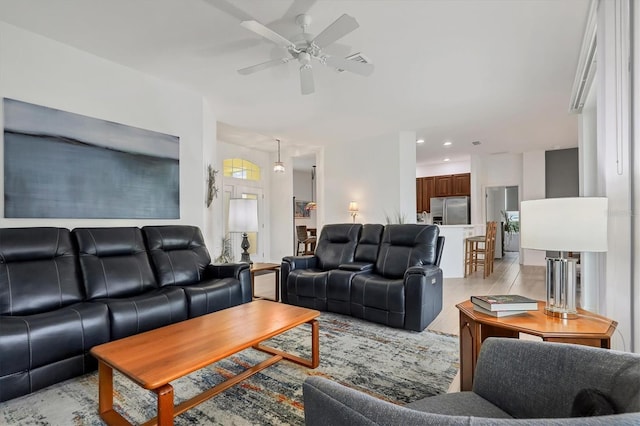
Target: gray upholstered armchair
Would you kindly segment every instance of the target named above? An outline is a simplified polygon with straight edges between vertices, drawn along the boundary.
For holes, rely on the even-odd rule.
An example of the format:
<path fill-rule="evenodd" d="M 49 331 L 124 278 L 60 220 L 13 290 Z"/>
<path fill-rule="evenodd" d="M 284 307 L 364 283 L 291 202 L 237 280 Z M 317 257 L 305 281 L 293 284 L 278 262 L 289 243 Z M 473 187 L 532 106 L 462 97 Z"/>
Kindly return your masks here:
<path fill-rule="evenodd" d="M 403 407 L 383 401 L 320 377 L 309 377 L 304 384 L 305 425 L 309 426 L 332 425 L 585 425 L 640 425 L 640 354 L 636 354 L 575 345 L 501 338 L 491 338 L 484 341 L 479 358 L 472 391 L 438 395 L 413 402 Z"/>

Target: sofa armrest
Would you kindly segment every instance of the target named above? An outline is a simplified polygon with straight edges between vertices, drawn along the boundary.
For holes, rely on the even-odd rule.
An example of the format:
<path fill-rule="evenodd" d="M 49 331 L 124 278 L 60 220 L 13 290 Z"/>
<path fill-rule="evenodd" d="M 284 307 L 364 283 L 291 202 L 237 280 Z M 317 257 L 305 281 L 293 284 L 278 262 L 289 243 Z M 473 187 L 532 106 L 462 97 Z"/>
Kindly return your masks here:
<path fill-rule="evenodd" d="M 351 262 L 349 263 L 340 264 L 338 269 L 349 271 L 357 272 L 368 271 L 373 270 L 374 265 L 373 263 L 359 262 Z"/>
<path fill-rule="evenodd" d="M 442 310 L 442 287 L 443 281 L 442 270 L 438 267 L 434 265 L 424 265 L 411 267 L 407 269 L 404 275 L 405 295 L 405 324 L 404 328 L 417 331 L 422 331 L 429 325 Z"/>
<path fill-rule="evenodd" d="M 287 256 L 282 259 L 280 271 L 280 298 L 283 303 L 289 303 L 287 291 L 287 282 L 290 272 L 296 269 L 312 269 L 316 268 L 317 262 L 317 257 L 313 255 L 309 255 L 305 256 Z"/>
<path fill-rule="evenodd" d="M 207 279 L 232 278 L 238 279 L 240 281 L 243 303 L 251 302 L 252 298 L 251 282 L 250 265 L 246 263 L 229 263 L 227 264 L 211 264 L 206 267 L 204 273 L 204 278 Z"/>

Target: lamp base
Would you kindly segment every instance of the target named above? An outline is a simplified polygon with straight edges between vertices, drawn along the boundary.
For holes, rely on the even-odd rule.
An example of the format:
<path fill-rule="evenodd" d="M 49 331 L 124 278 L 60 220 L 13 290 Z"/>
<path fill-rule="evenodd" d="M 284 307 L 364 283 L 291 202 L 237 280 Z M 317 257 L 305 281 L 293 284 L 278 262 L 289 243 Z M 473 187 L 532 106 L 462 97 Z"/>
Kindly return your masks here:
<path fill-rule="evenodd" d="M 560 311 L 555 311 L 548 307 L 544 307 L 544 314 L 554 317 L 564 319 L 576 319 L 579 317 L 577 313 L 566 312 Z"/>
<path fill-rule="evenodd" d="M 248 236 L 246 232 L 242 233 L 242 237 L 241 248 L 244 250 L 241 254 L 241 258 L 240 262 L 243 263 L 253 264 L 252 260 L 250 259 L 250 255 L 248 251 L 249 247 L 250 249 L 250 244 L 248 240 Z"/>
<path fill-rule="evenodd" d="M 564 319 L 574 319 L 578 318 L 576 306 L 576 259 L 563 257 L 562 253 L 560 258 L 547 258 L 546 285 L 547 298 L 544 313 L 547 315 Z"/>

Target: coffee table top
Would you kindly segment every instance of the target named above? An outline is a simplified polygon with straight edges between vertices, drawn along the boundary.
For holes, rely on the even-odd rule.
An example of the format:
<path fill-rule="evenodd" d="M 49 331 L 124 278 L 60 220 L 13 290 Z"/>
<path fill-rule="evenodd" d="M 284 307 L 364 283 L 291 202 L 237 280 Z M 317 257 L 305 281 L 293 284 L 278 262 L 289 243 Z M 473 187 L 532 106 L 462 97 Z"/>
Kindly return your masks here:
<path fill-rule="evenodd" d="M 467 301 L 455 305 L 459 310 L 473 320 L 481 324 L 492 325 L 545 338 L 571 336 L 579 336 L 591 338 L 612 337 L 618 322 L 603 316 L 577 308 L 579 319 L 560 319 L 544 314 L 545 301 L 538 301 L 538 310 L 516 315 L 503 317 L 495 317 L 474 311 L 472 301 Z"/>
<path fill-rule="evenodd" d="M 283 332 L 314 319 L 320 315 L 320 311 L 264 300 L 257 300 L 251 302 L 142 333 L 93 347 L 90 352 L 99 360 L 119 371 L 144 388 L 154 389 Z"/>

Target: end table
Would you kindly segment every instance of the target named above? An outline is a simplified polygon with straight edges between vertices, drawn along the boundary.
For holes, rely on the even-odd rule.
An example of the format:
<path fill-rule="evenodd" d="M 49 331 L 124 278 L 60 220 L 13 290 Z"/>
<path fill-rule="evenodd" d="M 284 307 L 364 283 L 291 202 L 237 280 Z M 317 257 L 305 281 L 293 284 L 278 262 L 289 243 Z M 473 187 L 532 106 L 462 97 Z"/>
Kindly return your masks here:
<path fill-rule="evenodd" d="M 578 344 L 610 349 L 610 341 L 617 325 L 616 321 L 578 308 L 579 319 L 565 319 L 555 318 L 544 314 L 545 301 L 538 301 L 538 310 L 516 315 L 498 318 L 474 311 L 472 301 L 466 301 L 456 305 L 459 311 L 460 367 L 460 379 L 461 391 L 471 390 L 477 361 L 481 346 L 485 339 L 489 337 L 498 337 L 519 338 L 520 333 L 541 337 L 543 341 Z"/>

